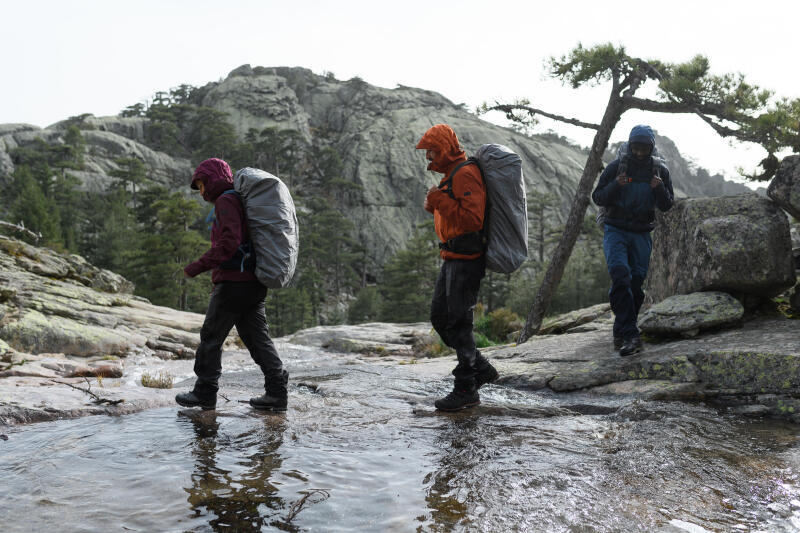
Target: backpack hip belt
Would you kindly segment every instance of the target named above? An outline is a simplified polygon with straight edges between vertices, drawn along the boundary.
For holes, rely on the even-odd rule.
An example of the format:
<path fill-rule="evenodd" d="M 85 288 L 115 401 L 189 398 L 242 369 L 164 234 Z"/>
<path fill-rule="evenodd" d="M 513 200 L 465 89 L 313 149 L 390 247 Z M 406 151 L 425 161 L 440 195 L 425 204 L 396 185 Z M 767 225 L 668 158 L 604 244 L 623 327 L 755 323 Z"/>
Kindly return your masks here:
<path fill-rule="evenodd" d="M 486 240 L 483 230 L 460 235 L 439 244 L 440 249 L 454 253 L 466 255 L 470 255 L 484 252 L 486 247 Z"/>

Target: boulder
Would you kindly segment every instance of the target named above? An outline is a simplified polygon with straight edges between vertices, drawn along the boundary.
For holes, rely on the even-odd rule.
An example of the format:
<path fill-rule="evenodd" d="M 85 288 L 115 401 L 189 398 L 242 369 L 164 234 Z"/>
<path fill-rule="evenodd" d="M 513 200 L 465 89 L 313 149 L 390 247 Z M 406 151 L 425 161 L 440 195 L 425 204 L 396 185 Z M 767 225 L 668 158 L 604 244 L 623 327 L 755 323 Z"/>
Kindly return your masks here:
<path fill-rule="evenodd" d="M 34 310 L 29 310 L 17 321 L 6 325 L 0 328 L 0 336 L 4 339 L 16 350 L 34 354 L 41 353 L 61 353 L 78 356 L 117 354 L 126 354 L 132 344 L 130 335 L 56 316 L 46 316 Z"/>
<path fill-rule="evenodd" d="M 367 323 L 356 325 L 318 326 L 298 331 L 285 340 L 294 344 L 323 348 L 334 351 L 386 355 L 413 355 L 415 346 L 428 337 L 431 330 L 430 323 L 397 324 L 383 323 Z"/>
<path fill-rule="evenodd" d="M 542 326 L 539 331 L 539 335 L 557 334 L 562 333 L 582 325 L 593 322 L 597 319 L 609 313 L 611 310 L 610 304 L 598 304 L 594 306 L 569 312 L 558 316 L 544 319 Z"/>
<path fill-rule="evenodd" d="M 767 189 L 767 195 L 782 208 L 796 218 L 800 220 L 800 155 L 792 155 L 783 159 L 777 172 Z"/>
<path fill-rule="evenodd" d="M 744 308 L 740 302 L 727 293 L 711 291 L 671 296 L 652 306 L 639 317 L 639 327 L 644 333 L 674 335 L 693 336 L 702 330 L 727 325 L 739 324 L 744 313 Z"/>
<path fill-rule="evenodd" d="M 715 290 L 727 292 L 739 298 L 754 301 L 775 296 L 793 286 L 796 281 L 788 219 L 783 211 L 769 199 L 752 194 L 735 196 L 678 200 L 670 211 L 658 214 L 650 267 L 646 289 L 648 302 L 658 302 L 672 295 Z"/>

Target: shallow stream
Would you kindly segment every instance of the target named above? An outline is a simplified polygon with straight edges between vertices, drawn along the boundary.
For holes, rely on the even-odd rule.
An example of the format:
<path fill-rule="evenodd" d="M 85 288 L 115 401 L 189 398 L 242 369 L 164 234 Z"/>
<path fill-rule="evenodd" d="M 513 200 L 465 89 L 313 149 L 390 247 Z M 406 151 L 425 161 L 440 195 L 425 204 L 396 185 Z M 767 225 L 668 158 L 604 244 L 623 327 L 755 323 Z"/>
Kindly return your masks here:
<path fill-rule="evenodd" d="M 2 531 L 451 531 L 793 531 L 800 530 L 800 426 L 729 415 L 703 405 L 614 400 L 582 395 L 549 395 L 490 386 L 482 390 L 482 406 L 459 414 L 438 414 L 431 408 L 432 398 L 447 392 L 449 381 L 424 373 L 424 365 L 388 365 L 285 346 L 282 355 L 291 373 L 290 408 L 285 415 L 258 413 L 239 401 L 247 396 L 221 399 L 217 412 L 164 408 L 121 417 L 98 416 L 11 428 L 0 442 L 0 521 Z M 223 390 L 259 390 L 260 373 L 242 372 L 224 375 Z"/>

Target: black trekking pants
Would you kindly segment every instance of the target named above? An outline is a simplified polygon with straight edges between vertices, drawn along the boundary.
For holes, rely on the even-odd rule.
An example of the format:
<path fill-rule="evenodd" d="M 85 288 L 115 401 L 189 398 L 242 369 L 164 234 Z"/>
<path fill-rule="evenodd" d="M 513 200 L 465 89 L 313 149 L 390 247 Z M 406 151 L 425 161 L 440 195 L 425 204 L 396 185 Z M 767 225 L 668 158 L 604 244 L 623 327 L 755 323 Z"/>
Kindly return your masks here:
<path fill-rule="evenodd" d="M 256 364 L 260 367 L 265 376 L 265 384 L 282 377 L 282 364 L 275 347 L 268 334 L 265 310 L 266 287 L 257 281 L 250 282 L 222 282 L 214 285 L 205 319 L 200 334 L 201 342 L 196 351 L 194 369 L 197 379 L 194 389 L 195 394 L 202 398 L 215 397 L 218 389 L 218 383 L 221 372 L 222 345 L 231 329 L 235 325 L 238 333 Z"/>
<path fill-rule="evenodd" d="M 473 309 L 476 303 L 481 280 L 485 274 L 485 257 L 471 260 L 463 260 L 453 259 L 444 261 L 437 279 L 432 300 L 430 317 L 432 325 L 446 345 L 456 350 L 458 363 L 453 371 L 457 384 L 469 388 L 474 387 L 474 379 L 477 371 L 476 364 L 476 346 L 473 334 Z"/>

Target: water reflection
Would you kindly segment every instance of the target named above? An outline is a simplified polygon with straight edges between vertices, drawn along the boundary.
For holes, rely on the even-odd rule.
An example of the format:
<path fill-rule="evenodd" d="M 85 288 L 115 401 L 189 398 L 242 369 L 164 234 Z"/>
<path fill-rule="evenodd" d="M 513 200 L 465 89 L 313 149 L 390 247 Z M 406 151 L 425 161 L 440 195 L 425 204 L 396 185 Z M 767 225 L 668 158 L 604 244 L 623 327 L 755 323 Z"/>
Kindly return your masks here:
<path fill-rule="evenodd" d="M 481 436 L 482 430 L 475 415 L 467 412 L 448 414 L 440 414 L 443 423 L 435 440 L 436 446 L 442 450 L 438 462 L 438 468 L 426 476 L 424 482 L 431 485 L 427 489 L 425 498 L 429 512 L 429 517 L 434 522 L 425 529 L 436 532 L 450 531 L 457 526 L 461 528 L 469 527 L 468 511 L 469 491 L 464 488 L 472 488 L 472 484 L 479 475 L 476 468 L 485 455 L 486 442 Z"/>
<path fill-rule="evenodd" d="M 194 458 L 194 471 L 191 476 L 192 486 L 185 488 L 194 518 L 204 516 L 214 531 L 257 531 L 268 528 L 276 528 L 287 531 L 297 531 L 295 527 L 285 521 L 283 516 L 287 507 L 286 502 L 277 495 L 279 489 L 270 481 L 283 465 L 279 449 L 282 444 L 286 421 L 283 415 L 262 417 L 255 427 L 240 435 L 232 436 L 220 431 L 220 415 L 214 411 L 195 411 L 187 410 L 178 412 L 181 418 L 190 422 L 195 434 L 191 453 Z"/>

